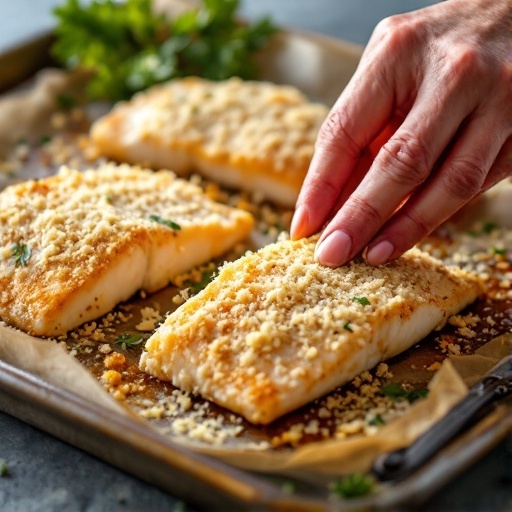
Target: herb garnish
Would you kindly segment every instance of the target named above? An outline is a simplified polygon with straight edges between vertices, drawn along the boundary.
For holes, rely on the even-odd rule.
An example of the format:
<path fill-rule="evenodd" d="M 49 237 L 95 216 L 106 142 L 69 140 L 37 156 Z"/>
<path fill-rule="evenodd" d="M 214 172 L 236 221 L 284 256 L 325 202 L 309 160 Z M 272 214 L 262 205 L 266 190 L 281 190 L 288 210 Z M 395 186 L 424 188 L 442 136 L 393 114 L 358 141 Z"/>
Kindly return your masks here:
<path fill-rule="evenodd" d="M 123 2 L 112 0 L 82 2 L 78 0 L 68 0 L 54 10 L 57 20 L 56 41 L 52 48 L 52 52 L 59 62 L 69 68 L 82 68 L 94 72 L 87 89 L 90 99 L 104 99 L 115 101 L 130 98 L 134 93 L 170 79 L 194 75 L 213 80 L 222 80 L 234 76 L 246 79 L 256 78 L 255 52 L 264 46 L 269 38 L 276 30 L 267 18 L 247 24 L 238 23 L 236 15 L 241 0 L 204 0 L 199 8 L 187 11 L 171 20 L 153 11 L 151 0 L 127 0 Z"/>
<path fill-rule="evenodd" d="M 350 323 L 351 322 L 346 322 L 343 327 L 344 327 L 344 329 L 350 332 L 353 332 L 353 329 Z"/>
<path fill-rule="evenodd" d="M 26 266 L 31 256 L 31 248 L 27 245 L 22 243 L 18 243 L 13 245 L 11 249 L 12 257 L 14 261 L 16 266 Z"/>
<path fill-rule="evenodd" d="M 181 226 L 178 224 L 170 220 L 162 218 L 161 216 L 155 215 L 151 215 L 149 219 L 170 228 L 175 232 L 181 230 Z"/>
<path fill-rule="evenodd" d="M 138 345 L 143 341 L 144 337 L 141 335 L 130 333 L 123 333 L 115 339 L 115 344 L 119 344 L 123 350 L 127 350 L 127 348 L 132 347 Z"/>
<path fill-rule="evenodd" d="M 504 256 L 507 254 L 507 250 L 504 248 L 492 247 L 492 250 L 493 254 L 497 255 Z"/>
<path fill-rule="evenodd" d="M 201 275 L 201 279 L 198 281 L 187 281 L 186 283 L 193 293 L 196 294 L 206 287 L 212 280 L 218 272 L 218 268 L 216 266 L 215 268 L 203 271 Z"/>
<path fill-rule="evenodd" d="M 429 390 L 427 389 L 414 389 L 410 391 L 406 391 L 401 385 L 396 382 L 390 382 L 382 387 L 382 394 L 390 398 L 395 399 L 405 399 L 411 403 L 415 401 L 420 398 L 424 398 L 428 396 Z"/>
<path fill-rule="evenodd" d="M 42 135 L 39 139 L 39 143 L 40 145 L 44 145 L 52 141 L 52 136 L 45 134 L 46 135 Z"/>
<path fill-rule="evenodd" d="M 359 297 L 355 296 L 351 299 L 356 302 L 357 302 L 363 306 L 370 305 L 370 302 L 367 297 Z"/>
<path fill-rule="evenodd" d="M 358 472 L 339 479 L 332 483 L 330 487 L 331 492 L 342 498 L 356 498 L 371 495 L 375 490 L 375 479 L 370 475 L 364 473 Z"/>
<path fill-rule="evenodd" d="M 369 419 L 368 425 L 373 426 L 378 426 L 385 425 L 385 423 L 386 423 L 381 414 L 376 414 L 370 421 Z"/>
<path fill-rule="evenodd" d="M 478 237 L 479 235 L 486 234 L 490 234 L 497 229 L 498 229 L 498 225 L 496 223 L 489 221 L 485 221 L 487 222 L 484 222 L 480 230 L 474 230 L 474 229 L 469 231 L 468 234 L 473 237 Z"/>
<path fill-rule="evenodd" d="M 59 94 L 57 97 L 57 101 L 59 105 L 59 107 L 63 109 L 64 110 L 69 110 L 75 106 L 76 106 L 77 102 L 77 100 L 72 95 L 66 94 Z"/>
<path fill-rule="evenodd" d="M 2 459 L 0 459 L 0 477 L 4 477 L 8 475 L 9 473 L 8 467 L 6 461 Z"/>
<path fill-rule="evenodd" d="M 484 223 L 482 229 L 483 233 L 488 234 L 497 229 L 498 227 L 495 223 L 488 221 Z"/>
<path fill-rule="evenodd" d="M 297 487 L 295 483 L 295 482 L 287 480 L 282 483 L 281 488 L 282 491 L 287 494 L 292 495 L 297 491 Z"/>

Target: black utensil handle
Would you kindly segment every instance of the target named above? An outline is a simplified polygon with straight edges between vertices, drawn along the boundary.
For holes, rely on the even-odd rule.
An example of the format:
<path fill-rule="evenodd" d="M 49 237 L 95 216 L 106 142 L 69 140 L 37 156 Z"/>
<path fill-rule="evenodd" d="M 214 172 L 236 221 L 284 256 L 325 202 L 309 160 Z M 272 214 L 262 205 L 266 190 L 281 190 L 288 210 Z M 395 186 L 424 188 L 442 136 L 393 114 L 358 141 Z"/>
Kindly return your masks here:
<path fill-rule="evenodd" d="M 394 480 L 400 480 L 423 465 L 475 418 L 478 413 L 493 401 L 506 395 L 512 391 L 512 381 L 508 379 L 497 379 L 490 376 L 471 389 L 467 395 L 444 417 L 408 447 L 384 455 L 376 460 L 373 467 L 373 472 L 378 479 L 383 481 Z"/>

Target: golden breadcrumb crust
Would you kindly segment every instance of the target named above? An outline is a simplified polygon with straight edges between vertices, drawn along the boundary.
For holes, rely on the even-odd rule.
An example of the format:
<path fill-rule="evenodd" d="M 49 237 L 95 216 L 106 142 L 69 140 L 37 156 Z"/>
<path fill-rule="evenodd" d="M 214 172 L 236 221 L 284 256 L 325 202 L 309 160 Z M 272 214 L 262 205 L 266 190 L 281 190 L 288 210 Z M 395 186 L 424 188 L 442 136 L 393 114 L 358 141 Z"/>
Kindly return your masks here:
<path fill-rule="evenodd" d="M 120 104 L 92 127 L 91 136 L 102 153 L 117 160 L 157 167 L 167 166 L 177 172 L 202 171 L 224 184 L 261 192 L 264 196 L 273 195 L 268 186 L 259 191 L 256 184 L 262 178 L 281 186 L 297 195 L 310 163 L 318 131 L 329 110 L 326 106 L 309 102 L 296 88 L 264 82 L 243 81 L 236 78 L 220 82 L 213 82 L 194 77 L 174 80 L 137 95 L 130 101 Z M 288 199 L 276 194 L 271 199 L 293 205 L 294 198 Z M 210 174 L 212 168 L 221 170 Z"/>
<path fill-rule="evenodd" d="M 361 372 L 411 346 L 477 297 L 481 290 L 478 280 L 470 274 L 455 268 L 449 268 L 419 250 L 411 250 L 398 260 L 383 267 L 372 267 L 360 261 L 335 269 L 324 267 L 314 261 L 314 240 L 280 241 L 223 266 L 217 278 L 206 288 L 171 314 L 148 341 L 141 359 L 141 367 L 148 372 L 181 388 L 204 396 L 256 423 L 267 423 L 348 381 Z"/>
<path fill-rule="evenodd" d="M 144 256 L 142 268 L 130 268 L 122 279 L 148 283 L 148 288 L 165 286 L 173 273 L 173 260 L 164 262 L 167 268 L 148 269 L 150 260 L 159 248 L 171 244 L 176 252 L 186 249 L 188 241 L 203 237 L 207 244 L 206 261 L 227 251 L 223 240 L 234 239 L 234 243 L 246 237 L 252 228 L 253 220 L 248 213 L 213 202 L 197 187 L 166 171 L 157 172 L 109 164 L 99 169 L 80 172 L 63 167 L 58 175 L 37 181 L 30 181 L 6 188 L 0 195 L 0 317 L 8 323 L 30 333 L 42 335 L 61 334 L 63 324 L 59 319 L 65 319 L 70 302 L 106 277 L 110 269 L 125 257 L 129 265 L 131 255 L 138 254 Z M 101 297 L 95 296 L 83 305 L 83 319 L 90 319 L 106 312 Z M 25 263 L 16 258 L 16 249 L 23 248 L 31 253 Z M 156 220 L 169 220 L 181 227 L 177 231 Z M 157 277 L 144 278 L 148 272 L 154 272 Z M 50 332 L 38 325 L 52 325 Z"/>

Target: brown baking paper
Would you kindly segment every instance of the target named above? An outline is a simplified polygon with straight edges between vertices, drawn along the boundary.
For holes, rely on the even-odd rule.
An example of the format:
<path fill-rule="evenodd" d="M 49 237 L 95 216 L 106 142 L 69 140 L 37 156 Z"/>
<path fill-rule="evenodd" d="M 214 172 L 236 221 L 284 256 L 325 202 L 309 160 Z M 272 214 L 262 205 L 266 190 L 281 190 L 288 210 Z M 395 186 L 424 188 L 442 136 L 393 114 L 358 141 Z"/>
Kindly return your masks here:
<path fill-rule="evenodd" d="M 54 341 L 37 338 L 11 328 L 1 321 L 0 326 L 0 360 L 40 378 L 47 382 L 91 401 L 100 406 L 119 413 L 126 414 L 125 408 L 110 395 L 106 392 L 89 371 L 71 356 L 66 349 L 64 344 Z"/>
<path fill-rule="evenodd" d="M 191 442 L 188 438 L 169 435 L 170 439 L 195 451 L 209 455 L 240 468 L 264 472 L 290 474 L 308 473 L 336 475 L 368 470 L 376 457 L 384 452 L 406 446 L 429 428 L 452 408 L 468 391 L 467 383 L 471 385 L 479 380 L 504 357 L 512 352 L 512 335 L 503 335 L 480 348 L 474 355 L 447 358 L 429 384 L 429 397 L 414 403 L 403 416 L 380 428 L 375 435 L 356 435 L 339 440 L 315 442 L 297 448 L 260 450 L 206 445 Z M 125 414 L 125 406 L 117 402 L 75 358 L 68 353 L 61 343 L 35 338 L 0 324 L 0 359 L 8 363 L 33 374 L 54 385 L 83 397 L 103 408 Z M 145 421 L 149 430 L 153 428 L 151 421 Z"/>
<path fill-rule="evenodd" d="M 498 337 L 477 350 L 474 355 L 451 357 L 445 360 L 429 385 L 429 397 L 412 405 L 403 416 L 384 426 L 373 436 L 359 435 L 339 440 L 332 440 L 315 443 L 284 452 L 277 451 L 253 452 L 246 450 L 239 450 L 198 448 L 201 452 L 214 456 L 239 467 L 264 472 L 294 474 L 305 471 L 312 473 L 336 475 L 369 470 L 376 457 L 385 452 L 407 446 L 440 419 L 458 402 L 466 395 L 470 386 L 477 382 L 504 357 L 512 353 L 512 334 Z"/>

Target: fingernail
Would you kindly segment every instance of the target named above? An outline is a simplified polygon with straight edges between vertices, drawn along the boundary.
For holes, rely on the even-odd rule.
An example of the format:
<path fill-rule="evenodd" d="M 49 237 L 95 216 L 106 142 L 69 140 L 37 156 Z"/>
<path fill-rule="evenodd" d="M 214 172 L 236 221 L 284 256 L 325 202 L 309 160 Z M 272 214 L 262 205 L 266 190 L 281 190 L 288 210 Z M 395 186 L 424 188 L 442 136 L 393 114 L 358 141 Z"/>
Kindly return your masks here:
<path fill-rule="evenodd" d="M 301 234 L 306 231 L 309 220 L 309 215 L 307 209 L 301 205 L 295 211 L 292 220 L 290 230 L 290 235 L 292 239 L 301 238 Z"/>
<path fill-rule="evenodd" d="M 351 238 L 344 232 L 340 230 L 336 230 L 329 235 L 316 247 L 315 254 L 315 259 L 321 264 L 330 267 L 336 267 L 341 265 L 346 262 L 350 254 L 352 243 Z"/>
<path fill-rule="evenodd" d="M 374 246 L 366 250 L 365 258 L 368 264 L 376 266 L 386 264 L 396 248 L 387 239 L 378 243 Z"/>

